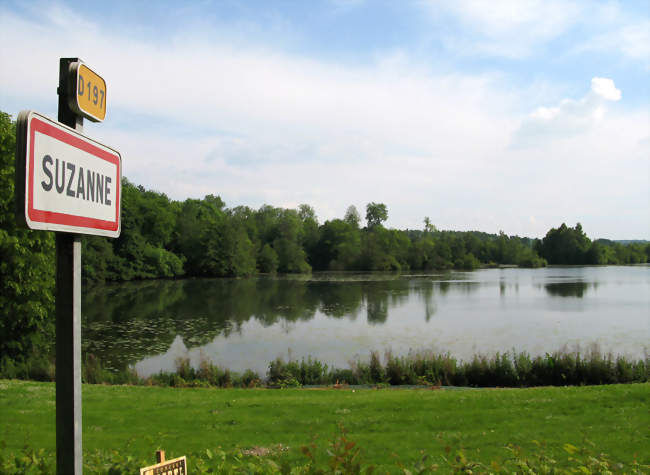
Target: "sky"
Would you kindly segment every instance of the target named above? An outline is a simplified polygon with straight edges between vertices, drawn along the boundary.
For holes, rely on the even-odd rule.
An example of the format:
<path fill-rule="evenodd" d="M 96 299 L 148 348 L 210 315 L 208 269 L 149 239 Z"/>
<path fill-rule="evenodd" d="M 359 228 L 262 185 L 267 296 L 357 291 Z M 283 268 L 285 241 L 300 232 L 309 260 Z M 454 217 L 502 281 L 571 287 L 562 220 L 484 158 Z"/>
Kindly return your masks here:
<path fill-rule="evenodd" d="M 124 174 L 130 181 L 178 200 L 219 194 L 228 207 L 269 205 L 293 209 L 303 202 L 314 207 L 320 222 L 343 217 L 349 205 L 355 205 L 363 217 L 368 202 L 384 203 L 388 209 L 387 227 L 421 229 L 426 215 L 438 229 L 471 230 L 542 238 L 551 227 L 581 223 L 589 238 L 650 239 L 650 5 L 649 1 L 545 0 L 438 0 L 188 1 L 34 2 L 0 0 L 0 109 L 16 117 L 20 110 L 31 109 L 56 119 L 59 57 L 78 57 L 107 81 L 107 115 L 104 123 L 83 122 L 85 134 L 121 152 Z"/>

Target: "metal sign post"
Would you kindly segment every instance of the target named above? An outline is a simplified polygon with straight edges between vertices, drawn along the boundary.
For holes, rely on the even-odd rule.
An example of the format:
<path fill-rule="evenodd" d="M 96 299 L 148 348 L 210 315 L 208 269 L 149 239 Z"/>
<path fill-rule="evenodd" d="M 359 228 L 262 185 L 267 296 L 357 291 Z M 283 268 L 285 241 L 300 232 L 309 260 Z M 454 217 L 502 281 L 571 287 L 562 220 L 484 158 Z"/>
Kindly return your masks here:
<path fill-rule="evenodd" d="M 56 375 L 56 449 L 58 474 L 82 474 L 82 468 L 81 348 L 81 235 L 57 232 L 56 237 Z M 69 64 L 79 60 L 75 58 L 60 58 L 60 65 L 58 95 L 58 121 L 80 132 L 83 128 L 83 118 L 70 110 L 68 98 Z"/>
<path fill-rule="evenodd" d="M 117 238 L 121 230 L 121 191 L 122 161 L 119 152 L 81 134 L 84 117 L 96 122 L 104 120 L 106 110 L 106 81 L 76 58 L 60 58 L 58 97 L 58 122 L 32 111 L 20 111 L 16 126 L 16 176 L 15 183 L 17 224 L 32 229 L 56 232 L 56 288 L 55 292 L 56 340 L 56 435 L 57 474 L 82 474 L 81 315 L 81 235 L 86 234 Z"/>

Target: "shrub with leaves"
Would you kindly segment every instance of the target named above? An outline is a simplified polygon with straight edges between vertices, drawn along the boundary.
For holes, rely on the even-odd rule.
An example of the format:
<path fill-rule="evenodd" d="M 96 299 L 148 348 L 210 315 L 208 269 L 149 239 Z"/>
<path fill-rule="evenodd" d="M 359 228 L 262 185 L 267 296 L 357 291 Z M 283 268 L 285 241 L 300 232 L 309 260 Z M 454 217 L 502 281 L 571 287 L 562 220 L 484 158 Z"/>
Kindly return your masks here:
<path fill-rule="evenodd" d="M 17 227 L 15 215 L 15 168 L 14 164 L 15 144 L 15 124 L 7 113 L 0 112 L 0 354 L 3 360 L 11 359 L 19 363 L 33 356 L 37 358 L 50 352 L 54 331 L 54 253 L 55 245 L 53 233 L 41 231 L 33 231 Z"/>

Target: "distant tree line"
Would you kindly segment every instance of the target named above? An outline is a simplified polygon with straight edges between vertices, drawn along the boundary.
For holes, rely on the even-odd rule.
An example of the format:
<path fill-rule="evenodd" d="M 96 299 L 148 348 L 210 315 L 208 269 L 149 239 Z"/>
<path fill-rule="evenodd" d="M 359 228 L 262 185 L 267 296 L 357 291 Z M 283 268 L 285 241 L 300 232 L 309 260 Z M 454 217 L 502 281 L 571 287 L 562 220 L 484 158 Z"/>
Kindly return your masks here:
<path fill-rule="evenodd" d="M 383 225 L 389 214 L 384 203 L 370 203 L 366 206 L 365 227 L 357 209 L 351 205 L 342 219 L 333 219 L 320 224 L 313 208 L 305 203 L 296 209 L 283 209 L 265 205 L 258 209 L 241 206 L 229 209 L 218 196 L 209 195 L 200 200 L 190 199 L 180 202 L 170 200 L 166 195 L 136 186 L 123 178 L 122 189 L 122 232 L 117 240 L 95 237 L 84 237 L 83 260 L 84 279 L 91 281 L 113 281 L 186 276 L 209 277 L 244 277 L 262 273 L 305 273 L 313 270 L 360 271 L 398 271 L 448 269 L 474 269 L 480 266 L 505 264 L 539 268 L 547 263 L 535 249 L 536 241 L 527 238 L 472 232 L 437 231 L 426 217 L 424 230 L 403 230 L 387 229 Z"/>
<path fill-rule="evenodd" d="M 258 209 L 241 206 L 229 209 L 218 196 L 209 195 L 200 200 L 171 201 L 166 195 L 136 186 L 123 179 L 122 234 L 117 240 L 89 236 L 84 239 L 83 266 L 84 278 L 89 281 L 110 281 L 188 276 L 205 277 L 244 277 L 262 273 L 304 273 L 312 271 L 399 271 L 461 269 L 471 270 L 482 266 L 513 265 L 523 267 L 539 267 L 548 264 L 629 264 L 649 262 L 650 243 L 622 244 L 605 240 L 590 241 L 579 223 L 573 228 L 563 225 L 551 229 L 542 240 L 479 232 L 438 231 L 427 216 L 422 230 L 397 230 L 383 227 L 389 213 L 385 204 L 372 202 L 366 205 L 365 224 L 354 205 L 348 208 L 343 218 L 319 222 L 313 208 L 303 203 L 296 209 L 284 209 L 265 205 Z"/>
<path fill-rule="evenodd" d="M 550 230 L 542 240 L 474 232 L 438 231 L 427 216 L 422 230 L 397 230 L 383 227 L 389 213 L 385 203 L 367 203 L 364 223 L 358 210 L 350 205 L 342 219 L 332 219 L 320 224 L 313 208 L 304 204 L 293 210 L 265 205 L 258 209 L 241 206 L 230 208 L 217 196 L 209 195 L 201 199 L 171 200 L 164 194 L 136 186 L 124 178 L 122 185 L 122 232 L 117 240 L 86 235 L 83 240 L 83 279 L 88 282 L 181 277 L 244 277 L 262 273 L 306 273 L 313 270 L 358 271 L 401 271 L 447 269 L 475 269 L 482 265 L 509 265 L 536 267 L 552 264 L 627 264 L 650 261 L 650 243 L 624 245 L 604 240 L 590 241 L 578 223 L 574 229 L 564 225 Z M 14 175 L 15 125 L 8 114 L 0 112 L 0 354 L 11 357 L 31 353 L 49 339 L 52 329 L 54 273 L 54 233 L 17 229 L 15 218 Z"/>
<path fill-rule="evenodd" d="M 631 242 L 627 244 L 622 244 L 614 241 L 603 239 L 592 241 L 587 237 L 579 223 L 573 228 L 568 227 L 563 223 L 560 227 L 549 230 L 544 239 L 535 243 L 535 250 L 546 259 L 549 264 L 572 265 L 632 264 L 636 264 L 650 262 L 650 243 L 644 242 Z"/>

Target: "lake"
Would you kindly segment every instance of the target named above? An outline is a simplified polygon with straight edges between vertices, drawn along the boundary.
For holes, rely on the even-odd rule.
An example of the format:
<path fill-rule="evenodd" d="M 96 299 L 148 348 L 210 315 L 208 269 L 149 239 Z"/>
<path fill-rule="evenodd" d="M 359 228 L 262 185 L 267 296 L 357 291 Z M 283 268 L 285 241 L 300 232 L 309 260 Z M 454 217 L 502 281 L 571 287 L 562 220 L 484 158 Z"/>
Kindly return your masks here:
<path fill-rule="evenodd" d="M 226 279 L 199 279 L 144 281 L 86 287 L 83 291 L 82 350 L 96 354 L 110 369 L 133 367 L 143 378 L 161 370 L 173 371 L 178 357 L 188 358 L 195 367 L 204 359 L 238 372 L 250 367 L 264 377 L 269 362 L 278 357 L 298 359 L 310 356 L 337 367 L 348 367 L 348 362 L 360 358 L 367 361 L 371 350 L 399 355 L 422 351 L 446 353 L 465 360 L 478 353 L 490 355 L 510 350 L 525 351 L 535 355 L 562 349 L 598 347 L 603 351 L 640 359 L 650 351 L 650 266 L 551 267 L 539 269 L 485 269 L 469 272 L 443 272 L 408 274 L 362 273 L 315 273 L 311 275 Z"/>

